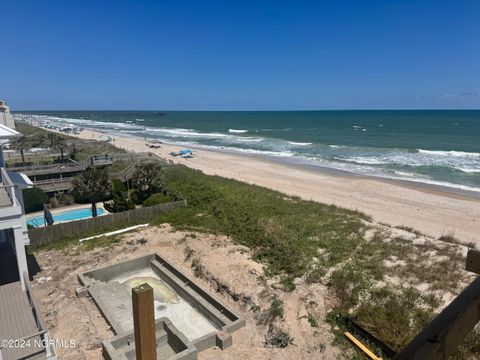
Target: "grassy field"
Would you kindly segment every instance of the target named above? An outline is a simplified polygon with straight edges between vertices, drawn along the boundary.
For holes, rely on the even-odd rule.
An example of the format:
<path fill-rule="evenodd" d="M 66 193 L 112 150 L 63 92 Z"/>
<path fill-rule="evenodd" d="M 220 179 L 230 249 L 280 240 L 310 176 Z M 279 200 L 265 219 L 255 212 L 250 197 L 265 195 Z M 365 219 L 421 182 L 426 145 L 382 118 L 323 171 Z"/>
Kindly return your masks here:
<path fill-rule="evenodd" d="M 338 345 L 350 350 L 352 346 L 344 340 L 340 326 L 335 322 L 336 314 L 346 314 L 395 350 L 399 350 L 417 334 L 453 296 L 457 294 L 472 278 L 464 269 L 465 262 L 464 253 L 465 247 L 453 238 L 431 239 L 409 228 L 395 228 L 373 223 L 369 217 L 361 213 L 296 198 L 263 188 L 215 176 L 210 176 L 182 166 L 164 168 L 163 183 L 164 192 L 173 198 L 187 200 L 189 206 L 159 215 L 153 222 L 157 224 L 170 223 L 178 229 L 229 235 L 235 242 L 249 247 L 257 260 L 264 264 L 267 276 L 278 277 L 285 291 L 295 291 L 295 280 L 301 279 L 307 283 L 321 283 L 328 287 L 332 300 L 326 321 L 331 323 Z M 475 359 L 480 357 L 480 337 L 474 331 L 451 359 Z M 345 358 L 362 360 L 362 356 L 352 351 L 345 351 Z M 108 246 L 110 240 L 105 239 L 100 246 Z M 319 319 L 312 318 L 308 321 L 315 325 Z"/>

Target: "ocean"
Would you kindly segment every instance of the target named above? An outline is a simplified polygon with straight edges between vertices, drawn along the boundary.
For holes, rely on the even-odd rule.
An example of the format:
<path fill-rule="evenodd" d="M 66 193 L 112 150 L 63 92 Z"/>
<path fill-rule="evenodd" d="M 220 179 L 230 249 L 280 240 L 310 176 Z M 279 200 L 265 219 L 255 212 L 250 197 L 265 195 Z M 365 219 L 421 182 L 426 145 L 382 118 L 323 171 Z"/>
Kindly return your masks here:
<path fill-rule="evenodd" d="M 70 124 L 108 133 L 150 139 L 154 138 L 174 144 L 263 156 L 286 162 L 346 171 L 351 173 L 412 181 L 480 192 L 480 110 L 393 111 L 258 111 L 219 112 L 149 111 L 32 111 L 16 112 L 15 117 L 60 124 Z"/>

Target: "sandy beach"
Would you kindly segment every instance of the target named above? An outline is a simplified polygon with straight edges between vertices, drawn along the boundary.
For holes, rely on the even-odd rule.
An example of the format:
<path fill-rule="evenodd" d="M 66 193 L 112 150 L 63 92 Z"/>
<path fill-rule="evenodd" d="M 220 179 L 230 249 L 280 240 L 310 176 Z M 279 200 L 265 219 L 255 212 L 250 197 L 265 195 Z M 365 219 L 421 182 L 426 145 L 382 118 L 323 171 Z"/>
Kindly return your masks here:
<path fill-rule="evenodd" d="M 407 226 L 429 235 L 436 237 L 446 234 L 453 234 L 462 241 L 480 243 L 480 198 L 471 195 L 439 190 L 422 184 L 395 182 L 378 178 L 363 177 L 313 169 L 307 167 L 285 164 L 258 157 L 199 149 L 195 151 L 194 159 L 186 159 L 170 156 L 169 152 L 176 151 L 184 147 L 164 144 L 158 149 L 149 149 L 141 139 L 111 135 L 113 139 L 112 144 L 120 148 L 135 152 L 149 151 L 170 160 L 202 171 L 207 174 L 231 178 L 272 189 L 306 199 L 360 211 L 372 216 L 375 221 L 395 226 Z M 98 139 L 102 133 L 84 129 L 79 135 L 73 135 L 86 139 Z"/>

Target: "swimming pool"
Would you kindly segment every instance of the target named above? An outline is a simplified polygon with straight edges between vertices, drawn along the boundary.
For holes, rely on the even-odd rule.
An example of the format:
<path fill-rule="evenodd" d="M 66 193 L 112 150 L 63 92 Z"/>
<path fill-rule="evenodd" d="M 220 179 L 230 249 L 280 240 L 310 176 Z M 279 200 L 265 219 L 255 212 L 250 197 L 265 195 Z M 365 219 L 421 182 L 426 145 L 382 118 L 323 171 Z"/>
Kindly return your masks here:
<path fill-rule="evenodd" d="M 92 212 L 91 208 L 82 208 L 84 209 L 79 209 L 67 211 L 61 213 L 55 214 L 51 214 L 53 215 L 54 223 L 61 222 L 77 220 L 88 218 L 92 217 Z M 31 218 L 27 218 L 27 224 L 36 227 L 41 227 L 45 225 L 44 219 L 43 215 Z M 97 208 L 97 215 L 101 215 L 105 213 L 104 209 L 100 208 Z"/>

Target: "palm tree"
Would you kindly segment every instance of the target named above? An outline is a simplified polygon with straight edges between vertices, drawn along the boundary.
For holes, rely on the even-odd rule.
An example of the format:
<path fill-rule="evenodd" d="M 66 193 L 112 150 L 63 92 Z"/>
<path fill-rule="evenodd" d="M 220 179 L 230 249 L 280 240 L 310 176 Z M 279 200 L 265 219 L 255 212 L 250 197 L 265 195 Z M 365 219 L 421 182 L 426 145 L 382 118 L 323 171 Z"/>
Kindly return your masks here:
<path fill-rule="evenodd" d="M 18 151 L 20 151 L 22 161 L 22 165 L 25 165 L 25 151 L 29 150 L 31 147 L 31 142 L 24 136 L 22 136 L 22 137 L 12 143 L 12 148 Z"/>
<path fill-rule="evenodd" d="M 133 175 L 133 182 L 135 187 L 142 192 L 150 194 L 160 191 L 162 187 L 163 182 L 163 178 L 162 167 L 158 163 L 152 162 L 147 162 L 137 166 Z"/>
<path fill-rule="evenodd" d="M 55 133 L 49 133 L 47 136 L 47 141 L 48 141 L 51 148 L 60 150 L 61 154 L 62 164 L 64 161 L 64 152 L 68 145 L 65 138 Z"/>
<path fill-rule="evenodd" d="M 67 150 L 68 145 L 65 139 L 65 138 L 59 136 L 56 143 L 56 148 L 60 150 L 61 154 L 61 160 L 63 164 L 64 162 L 64 152 L 66 148 Z"/>
<path fill-rule="evenodd" d="M 113 190 L 112 182 L 108 171 L 106 168 L 100 169 L 94 167 L 90 167 L 81 174 L 75 177 L 72 182 L 72 192 L 83 199 L 88 199 L 92 206 L 92 216 L 96 218 L 97 214 L 96 203 L 100 201 L 104 201 L 110 198 Z"/>

